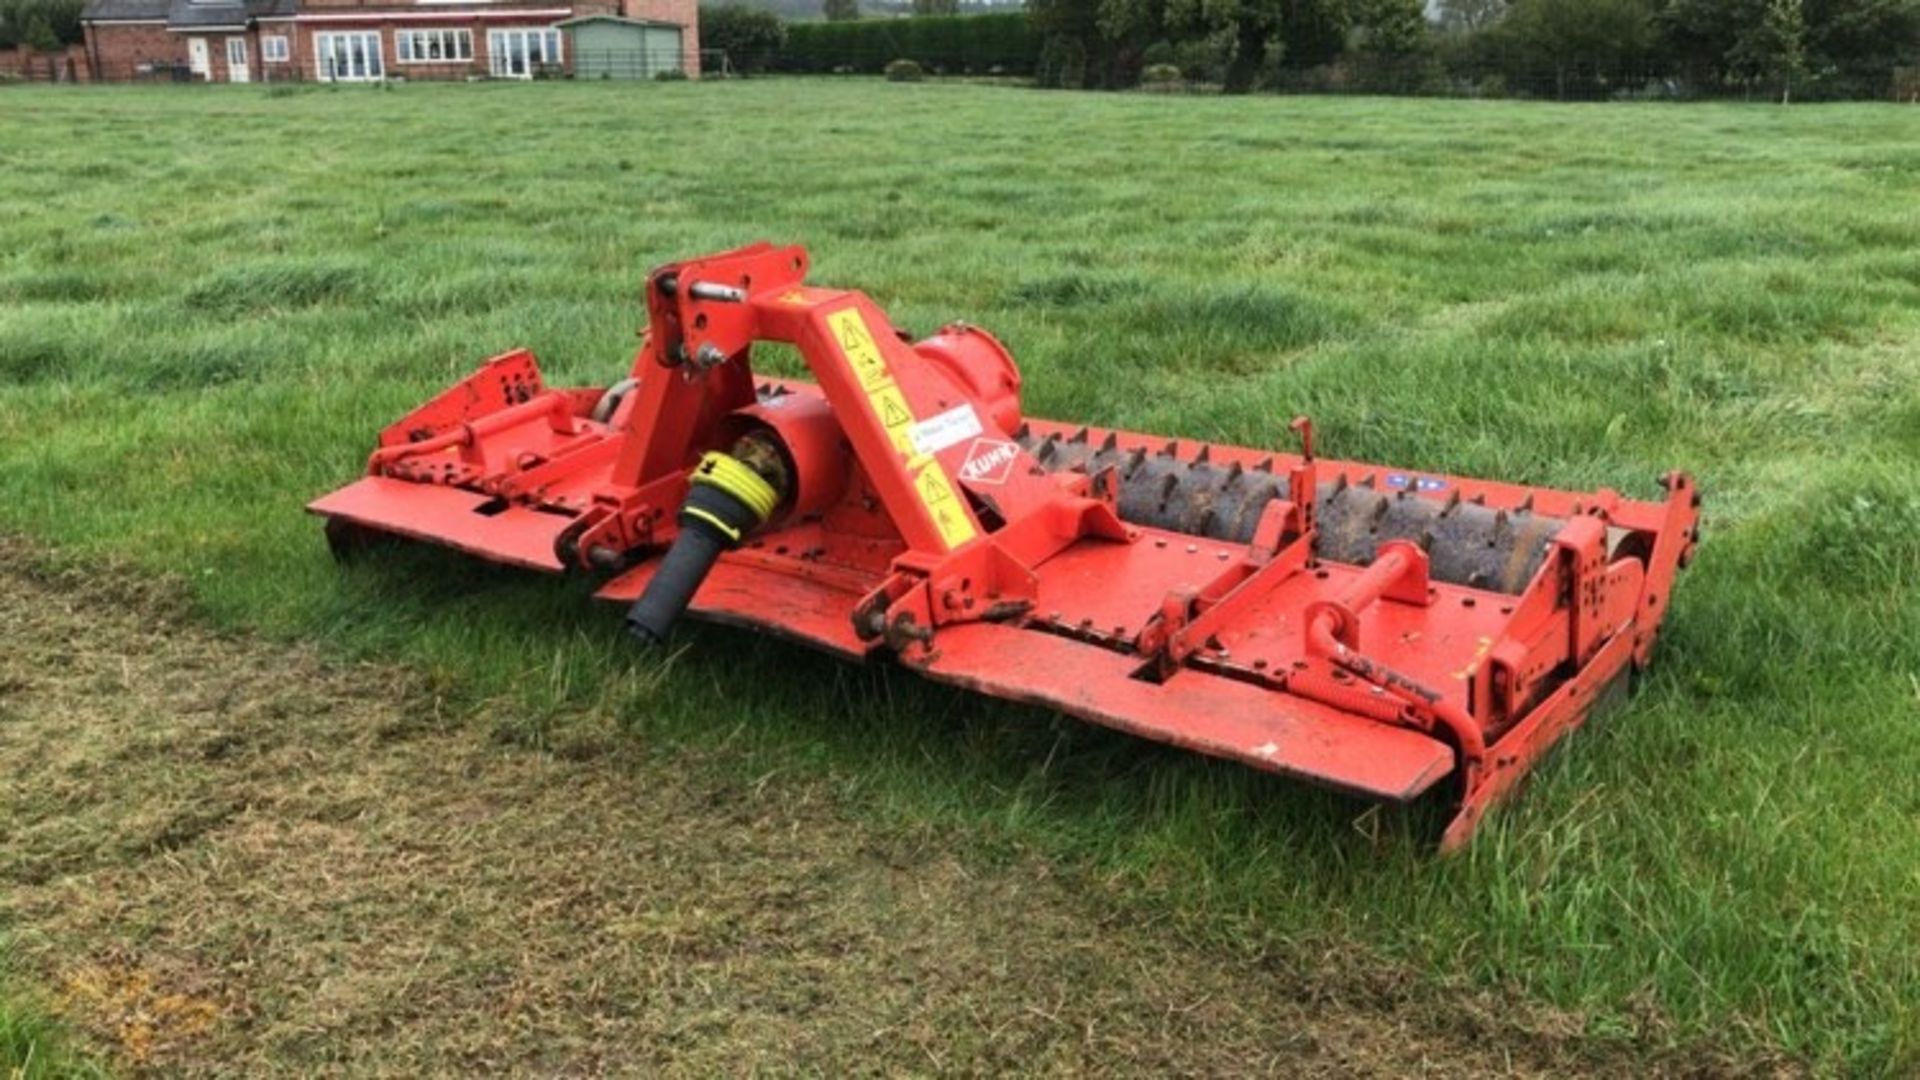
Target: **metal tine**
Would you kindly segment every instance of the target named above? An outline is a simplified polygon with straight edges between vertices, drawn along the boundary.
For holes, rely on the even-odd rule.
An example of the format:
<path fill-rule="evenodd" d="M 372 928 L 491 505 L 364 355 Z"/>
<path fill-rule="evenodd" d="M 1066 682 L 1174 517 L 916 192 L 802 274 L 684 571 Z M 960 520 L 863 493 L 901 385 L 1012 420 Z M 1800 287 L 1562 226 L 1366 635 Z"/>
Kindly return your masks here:
<path fill-rule="evenodd" d="M 1274 471 L 1275 459 L 1270 455 L 1255 466 L 1256 471 L 1271 473 Z"/>
<path fill-rule="evenodd" d="M 1117 433 L 1109 431 L 1100 446 L 1099 450 L 1103 453 L 1108 453 L 1116 450 L 1118 442 L 1117 437 Z"/>
<path fill-rule="evenodd" d="M 1035 451 L 1034 455 L 1036 459 L 1042 463 L 1051 461 L 1057 449 L 1058 443 L 1058 434 L 1048 436 Z"/>
<path fill-rule="evenodd" d="M 1239 481 L 1244 471 L 1242 465 L 1236 461 L 1230 465 L 1222 485 L 1223 488 L 1231 488 Z"/>
<path fill-rule="evenodd" d="M 1455 487 L 1440 513 L 1441 517 L 1449 516 L 1457 510 L 1463 500 L 1459 489 Z"/>
<path fill-rule="evenodd" d="M 1161 456 L 1172 457 L 1176 455 L 1178 447 L 1178 440 L 1169 440 L 1158 454 Z"/>
<path fill-rule="evenodd" d="M 1031 433 L 1030 424 L 1023 420 L 1012 434 L 1015 439 L 1023 441 L 1029 437 Z"/>
<path fill-rule="evenodd" d="M 1203 444 L 1197 454 L 1192 460 L 1192 464 L 1198 466 L 1206 466 L 1210 461 L 1210 453 L 1211 449 L 1210 445 Z"/>
<path fill-rule="evenodd" d="M 1124 475 L 1129 478 L 1141 467 L 1147 455 L 1146 447 L 1137 447 L 1129 454 L 1127 464 L 1124 471 Z"/>
<path fill-rule="evenodd" d="M 1070 437 L 1069 442 L 1083 444 L 1088 442 L 1090 431 L 1089 427 L 1081 427 L 1074 435 Z"/>

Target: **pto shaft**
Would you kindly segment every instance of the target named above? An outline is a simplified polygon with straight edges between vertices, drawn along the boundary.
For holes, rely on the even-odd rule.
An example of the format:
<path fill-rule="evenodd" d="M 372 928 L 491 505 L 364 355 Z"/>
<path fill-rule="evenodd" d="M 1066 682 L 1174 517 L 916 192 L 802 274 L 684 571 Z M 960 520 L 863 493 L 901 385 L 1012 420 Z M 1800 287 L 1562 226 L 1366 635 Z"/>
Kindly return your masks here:
<path fill-rule="evenodd" d="M 647 586 L 628 611 L 626 622 L 631 635 L 653 647 L 664 643 L 721 554 L 737 546 L 746 534 L 766 521 L 780 500 L 779 490 L 737 457 L 709 452 L 691 476 L 688 495 L 678 515 L 679 533 Z"/>

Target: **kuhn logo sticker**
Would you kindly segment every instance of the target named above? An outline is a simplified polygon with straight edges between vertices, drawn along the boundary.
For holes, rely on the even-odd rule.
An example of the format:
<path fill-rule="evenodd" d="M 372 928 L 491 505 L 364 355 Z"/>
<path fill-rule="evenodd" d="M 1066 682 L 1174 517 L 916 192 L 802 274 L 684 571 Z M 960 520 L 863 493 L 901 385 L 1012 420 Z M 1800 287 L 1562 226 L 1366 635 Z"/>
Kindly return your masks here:
<path fill-rule="evenodd" d="M 1010 475 L 1019 451 L 1015 443 L 1005 440 L 990 438 L 978 438 L 968 449 L 965 460 L 959 471 L 959 477 L 964 482 L 977 484 L 1002 485 Z"/>

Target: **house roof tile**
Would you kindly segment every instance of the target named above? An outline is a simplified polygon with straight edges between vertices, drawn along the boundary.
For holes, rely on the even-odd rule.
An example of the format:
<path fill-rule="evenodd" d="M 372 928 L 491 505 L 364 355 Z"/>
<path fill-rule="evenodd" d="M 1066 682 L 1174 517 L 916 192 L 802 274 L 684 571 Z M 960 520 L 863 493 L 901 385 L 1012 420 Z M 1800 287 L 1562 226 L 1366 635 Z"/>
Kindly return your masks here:
<path fill-rule="evenodd" d="M 165 19 L 170 28 L 179 29 L 241 25 L 258 18 L 291 16 L 297 9 L 297 0 L 89 0 L 82 12 L 82 20 L 104 22 Z"/>

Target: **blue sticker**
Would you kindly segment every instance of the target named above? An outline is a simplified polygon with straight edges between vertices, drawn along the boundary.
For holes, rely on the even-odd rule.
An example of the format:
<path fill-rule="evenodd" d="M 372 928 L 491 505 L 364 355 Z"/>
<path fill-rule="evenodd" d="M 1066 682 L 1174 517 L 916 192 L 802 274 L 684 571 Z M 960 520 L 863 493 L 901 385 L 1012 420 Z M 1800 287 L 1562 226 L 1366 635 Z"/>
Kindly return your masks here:
<path fill-rule="evenodd" d="M 1444 480 L 1433 478 L 1420 478 L 1417 483 L 1418 490 L 1425 492 L 1443 490 L 1448 486 Z"/>
<path fill-rule="evenodd" d="M 1389 474 L 1386 478 L 1386 483 L 1389 488 L 1403 489 L 1409 486 L 1409 477 L 1403 474 Z"/>

